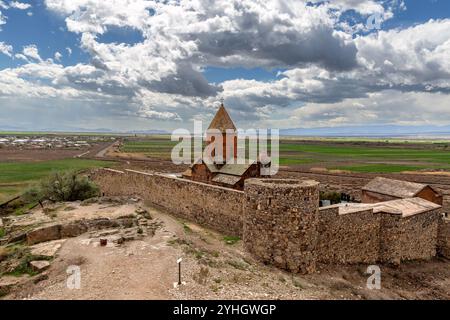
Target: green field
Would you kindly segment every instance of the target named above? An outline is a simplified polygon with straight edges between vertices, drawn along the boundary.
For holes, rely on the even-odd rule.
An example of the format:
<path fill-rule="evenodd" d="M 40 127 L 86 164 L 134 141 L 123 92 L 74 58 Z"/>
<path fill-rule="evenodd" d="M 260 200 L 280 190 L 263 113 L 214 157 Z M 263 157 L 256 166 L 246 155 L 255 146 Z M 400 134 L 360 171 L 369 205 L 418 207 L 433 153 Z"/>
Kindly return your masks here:
<path fill-rule="evenodd" d="M 66 159 L 64 160 L 47 161 L 37 162 L 18 162 L 14 163 L 6 162 L 0 162 L 0 203 L 7 200 L 12 197 L 19 194 L 30 185 L 49 175 L 50 174 L 55 171 L 79 170 L 97 167 L 107 167 L 115 164 L 111 162 L 80 159 Z"/>
<path fill-rule="evenodd" d="M 323 167 L 329 169 L 336 169 L 354 172 L 392 173 L 406 171 L 414 171 L 428 169 L 450 169 L 450 144 L 445 141 L 417 141 L 373 140 L 353 139 L 349 138 L 343 139 L 323 139 L 311 140 L 306 142 L 290 138 L 280 140 L 280 165 L 287 166 L 303 165 Z M 126 140 L 120 150 L 129 153 L 140 153 L 152 158 L 170 159 L 171 151 L 176 142 L 172 142 L 168 137 L 147 137 L 136 140 Z"/>
<path fill-rule="evenodd" d="M 304 145 L 292 143 L 285 143 L 281 142 L 280 147 L 280 156 L 292 153 L 307 156 L 312 159 L 328 161 L 332 159 L 341 161 L 354 160 L 388 161 L 388 160 L 403 161 L 422 161 L 434 163 L 450 164 L 450 149 L 445 151 L 445 147 L 438 149 L 427 148 L 419 149 L 396 147 L 383 147 L 359 146 L 333 145 Z"/>

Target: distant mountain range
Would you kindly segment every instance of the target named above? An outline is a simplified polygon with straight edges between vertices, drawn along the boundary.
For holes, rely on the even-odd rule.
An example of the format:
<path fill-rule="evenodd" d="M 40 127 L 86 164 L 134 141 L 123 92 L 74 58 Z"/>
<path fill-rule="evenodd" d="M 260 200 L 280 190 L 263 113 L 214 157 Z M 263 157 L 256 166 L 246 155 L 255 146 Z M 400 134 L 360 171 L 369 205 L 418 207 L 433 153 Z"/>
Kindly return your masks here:
<path fill-rule="evenodd" d="M 357 126 L 335 127 L 307 128 L 298 128 L 280 129 L 280 135 L 285 136 L 307 136 L 330 137 L 450 137 L 450 125 L 446 126 L 410 126 L 388 125 L 373 125 L 371 126 Z M 170 134 L 170 131 L 162 130 L 137 130 L 117 131 L 106 128 L 87 129 L 85 128 L 67 128 L 58 130 L 46 128 L 41 128 L 32 130 L 14 126 L 0 126 L 0 131 L 21 132 L 74 132 L 86 133 L 135 134 Z"/>
<path fill-rule="evenodd" d="M 407 136 L 450 136 L 450 126 L 410 126 L 388 125 L 376 125 L 372 126 L 358 126 L 336 127 L 308 128 L 302 128 L 280 129 L 280 135 L 291 136 L 325 136 L 336 137 L 340 136 L 349 137 L 384 137 Z"/>
<path fill-rule="evenodd" d="M 91 129 L 72 127 L 61 129 L 38 128 L 32 130 L 28 129 L 24 129 L 23 127 L 12 126 L 6 125 L 8 126 L 0 126 L 0 132 L 45 132 L 56 133 L 60 132 L 81 133 L 106 133 L 115 134 L 113 133 L 122 134 L 170 134 L 170 132 L 163 130 L 137 130 L 121 131 L 117 131 L 106 128 L 99 128 Z"/>

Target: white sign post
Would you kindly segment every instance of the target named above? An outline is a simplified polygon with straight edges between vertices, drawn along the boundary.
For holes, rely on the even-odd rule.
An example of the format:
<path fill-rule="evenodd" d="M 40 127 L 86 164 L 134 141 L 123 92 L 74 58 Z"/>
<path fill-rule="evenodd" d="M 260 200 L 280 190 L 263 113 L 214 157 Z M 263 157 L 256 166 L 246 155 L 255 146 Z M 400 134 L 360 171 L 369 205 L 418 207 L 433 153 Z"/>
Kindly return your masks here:
<path fill-rule="evenodd" d="M 181 266 L 182 258 L 179 258 L 177 261 L 179 274 L 178 281 L 178 285 L 180 286 L 182 284 L 181 279 Z"/>

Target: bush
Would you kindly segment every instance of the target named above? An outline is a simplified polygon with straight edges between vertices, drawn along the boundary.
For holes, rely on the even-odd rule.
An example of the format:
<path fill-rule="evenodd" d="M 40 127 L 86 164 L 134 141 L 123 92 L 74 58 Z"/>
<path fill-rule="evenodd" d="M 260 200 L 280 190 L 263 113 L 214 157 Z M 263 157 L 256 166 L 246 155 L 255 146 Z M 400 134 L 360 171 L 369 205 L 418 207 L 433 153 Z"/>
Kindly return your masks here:
<path fill-rule="evenodd" d="M 38 202 L 42 205 L 42 201 L 49 200 L 53 202 L 85 200 L 99 195 L 99 188 L 86 177 L 80 176 L 75 172 L 69 172 L 59 173 L 53 173 L 53 174 L 45 180 L 44 180 L 38 185 L 27 190 L 23 196 L 23 199 L 28 202 Z"/>
<path fill-rule="evenodd" d="M 36 186 L 33 186 L 31 187 L 25 191 L 21 198 L 22 200 L 25 204 L 30 204 L 38 202 L 43 208 L 42 201 L 44 197 L 40 188 Z M 16 211 L 18 210 L 23 211 L 23 207 L 19 207 Z"/>
<path fill-rule="evenodd" d="M 341 201 L 341 194 L 336 192 L 320 192 L 320 200 L 328 200 L 332 203 L 330 204 L 339 204 Z"/>

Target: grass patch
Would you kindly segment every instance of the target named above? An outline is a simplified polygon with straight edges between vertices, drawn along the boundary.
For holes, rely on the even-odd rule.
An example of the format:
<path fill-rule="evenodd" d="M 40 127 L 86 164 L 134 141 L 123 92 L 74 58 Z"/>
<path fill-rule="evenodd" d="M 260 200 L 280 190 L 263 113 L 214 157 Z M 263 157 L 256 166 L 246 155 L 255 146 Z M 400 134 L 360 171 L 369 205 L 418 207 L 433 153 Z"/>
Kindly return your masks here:
<path fill-rule="evenodd" d="M 32 276 L 39 274 L 30 267 L 29 262 L 33 261 L 34 260 L 29 260 L 27 259 L 23 261 L 12 271 L 4 274 L 7 275 L 17 277 L 19 277 L 25 274 L 29 274 L 27 275 Z"/>
<path fill-rule="evenodd" d="M 311 164 L 317 162 L 317 160 L 305 158 L 284 157 L 280 157 L 279 161 L 279 165 L 292 165 L 307 164 Z"/>
<path fill-rule="evenodd" d="M 6 234 L 6 232 L 4 228 L 0 227 L 0 238 L 4 237 Z"/>
<path fill-rule="evenodd" d="M 185 223 L 183 223 L 183 229 L 185 232 L 186 233 L 191 233 L 193 232 L 191 228 Z"/>
<path fill-rule="evenodd" d="M 414 166 L 406 165 L 384 164 L 372 164 L 368 165 L 364 165 L 344 166 L 333 168 L 334 169 L 342 170 L 361 173 L 397 173 L 407 171 L 415 171 L 425 169 L 428 167 L 424 166 Z"/>
<path fill-rule="evenodd" d="M 0 274 L 0 276 L 5 275 L 14 276 L 18 277 L 28 273 L 31 277 L 39 273 L 35 271 L 30 267 L 30 261 L 45 260 L 51 260 L 51 259 L 35 256 L 31 254 L 28 248 L 21 244 L 16 244 L 3 248 L 3 254 L 6 259 L 18 260 L 19 262 L 16 267 L 12 271 L 8 272 L 4 272 Z"/>
<path fill-rule="evenodd" d="M 30 204 L 26 204 L 16 209 L 13 214 L 17 216 L 19 216 L 25 214 L 34 207 L 36 206 L 36 203 L 28 203 Z"/>
<path fill-rule="evenodd" d="M 81 170 L 99 167 L 110 167 L 114 165 L 114 162 L 82 159 L 67 159 L 63 160 L 46 161 L 36 162 L 30 162 L 0 163 L 0 201 L 4 201 L 23 192 L 28 186 L 50 175 L 51 173 L 56 171 Z"/>
<path fill-rule="evenodd" d="M 240 239 L 239 237 L 233 236 L 224 236 L 223 239 L 227 245 L 233 245 L 237 243 Z"/>
<path fill-rule="evenodd" d="M 122 152 L 129 153 L 139 153 L 144 154 L 150 157 L 154 157 L 166 159 L 170 159 L 172 148 L 179 142 L 173 142 L 168 138 L 151 138 L 149 139 L 136 141 L 128 140 L 124 142 L 120 149 Z"/>
<path fill-rule="evenodd" d="M 368 160 L 372 161 L 376 160 L 385 161 L 391 160 L 416 161 L 420 161 L 434 163 L 441 163 L 450 164 L 450 154 L 447 150 L 428 148 L 418 149 L 398 147 L 372 146 L 358 146 L 313 144 L 305 144 L 290 142 L 282 142 L 280 145 L 280 157 L 287 153 L 291 154 L 296 153 L 308 158 L 329 160 L 330 159 L 342 161 L 343 160 Z"/>
<path fill-rule="evenodd" d="M 106 161 L 102 161 L 82 159 L 64 159 L 66 160 L 61 160 L 34 162 L 0 163 L 0 184 L 24 182 L 27 182 L 39 180 L 47 176 L 52 172 L 57 171 L 80 170 L 97 167 L 111 167 L 113 163 Z"/>
<path fill-rule="evenodd" d="M 197 260 L 199 260 L 205 256 L 207 254 L 204 251 L 195 249 L 196 248 L 189 247 L 185 247 L 184 250 L 184 252 L 188 254 L 192 254 Z"/>

